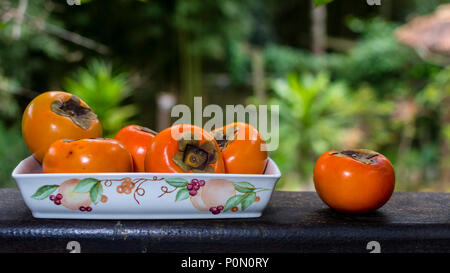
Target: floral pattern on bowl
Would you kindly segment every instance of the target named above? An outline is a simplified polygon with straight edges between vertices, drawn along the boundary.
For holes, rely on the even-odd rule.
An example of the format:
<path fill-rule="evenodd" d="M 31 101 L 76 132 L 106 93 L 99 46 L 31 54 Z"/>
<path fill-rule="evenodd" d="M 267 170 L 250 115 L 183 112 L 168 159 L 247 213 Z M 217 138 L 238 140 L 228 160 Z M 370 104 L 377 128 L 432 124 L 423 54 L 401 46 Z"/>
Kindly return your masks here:
<path fill-rule="evenodd" d="M 25 202 L 36 218 L 104 219 L 177 219 L 259 217 L 269 201 L 275 186 L 281 175 L 278 168 L 274 162 L 270 159 L 265 174 L 261 175 L 178 173 L 122 173 L 68 174 L 43 174 L 37 161 L 32 157 L 28 157 L 17 166 L 12 175 L 19 187 Z"/>

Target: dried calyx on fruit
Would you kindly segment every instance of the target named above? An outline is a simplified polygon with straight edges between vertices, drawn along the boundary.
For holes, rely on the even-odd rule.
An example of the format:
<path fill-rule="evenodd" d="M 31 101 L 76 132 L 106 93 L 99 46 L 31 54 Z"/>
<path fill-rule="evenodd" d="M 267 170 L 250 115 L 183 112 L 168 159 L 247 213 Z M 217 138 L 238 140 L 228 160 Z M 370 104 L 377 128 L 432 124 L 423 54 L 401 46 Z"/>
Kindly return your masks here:
<path fill-rule="evenodd" d="M 186 172 L 190 171 L 197 172 L 214 172 L 214 168 L 210 165 L 215 163 L 218 159 L 219 155 L 214 142 L 210 141 L 203 142 L 200 146 L 200 141 L 195 139 L 194 134 L 190 132 L 185 132 L 187 133 L 182 134 L 178 140 L 178 151 L 172 159 L 182 170 Z"/>
<path fill-rule="evenodd" d="M 218 130 L 213 133 L 213 136 L 218 144 L 219 148 L 220 146 L 221 151 L 224 151 L 229 144 L 235 139 L 239 132 L 239 128 L 235 126 L 230 126 L 232 127 L 228 127 L 225 131 L 222 129 Z"/>
<path fill-rule="evenodd" d="M 137 130 L 141 131 L 155 135 L 159 133 L 155 131 L 143 126 L 135 125 L 134 125 Z"/>
<path fill-rule="evenodd" d="M 97 115 L 89 107 L 81 106 L 81 100 L 76 96 L 72 95 L 68 100 L 64 101 L 56 100 L 52 102 L 51 107 L 52 111 L 57 114 L 62 116 L 69 117 L 76 124 L 83 129 L 88 130 L 91 124 L 91 120 L 97 119 Z"/>
<path fill-rule="evenodd" d="M 379 154 L 373 151 L 365 149 L 355 149 L 353 150 L 343 150 L 330 152 L 330 154 L 335 156 L 342 157 L 349 157 L 360 162 L 367 164 L 375 164 L 377 161 L 377 157 Z"/>

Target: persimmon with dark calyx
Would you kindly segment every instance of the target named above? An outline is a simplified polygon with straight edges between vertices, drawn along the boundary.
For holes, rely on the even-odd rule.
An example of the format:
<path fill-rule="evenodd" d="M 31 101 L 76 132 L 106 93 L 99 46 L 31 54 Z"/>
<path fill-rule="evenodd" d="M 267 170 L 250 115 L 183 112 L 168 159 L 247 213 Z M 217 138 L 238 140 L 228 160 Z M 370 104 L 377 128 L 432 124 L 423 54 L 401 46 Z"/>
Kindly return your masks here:
<path fill-rule="evenodd" d="M 362 149 L 355 149 L 353 150 L 329 151 L 321 155 L 314 166 L 314 184 L 319 197 L 331 208 L 338 211 L 348 213 L 366 213 L 377 209 L 383 206 L 390 198 L 393 192 L 395 184 L 395 174 L 393 166 L 390 162 L 384 155 L 370 150 Z"/>
<path fill-rule="evenodd" d="M 201 128 L 193 125 L 179 124 L 168 128 L 157 134 L 148 148 L 145 163 L 145 172 L 172 173 L 198 172 L 201 173 L 225 173 L 224 163 L 220 153 L 219 147 L 212 135 Z"/>
<path fill-rule="evenodd" d="M 44 173 L 96 173 L 119 172 L 133 172 L 133 163 L 131 155 L 128 151 L 118 140 L 112 139 L 92 139 L 66 140 L 62 139 L 54 142 L 49 148 L 43 159 L 42 168 Z"/>
<path fill-rule="evenodd" d="M 86 103 L 77 97 L 69 93 L 60 91 L 50 91 L 41 94 L 32 100 L 25 109 L 22 120 L 22 134 L 27 147 L 37 160 L 41 162 L 50 145 L 55 141 L 59 139 L 68 139 L 97 138 L 102 136 L 102 126 L 96 115 Z"/>
<path fill-rule="evenodd" d="M 265 142 L 257 129 L 249 124 L 240 122 L 232 123 L 212 131 L 212 133 L 219 145 L 224 159 L 225 167 L 227 173 L 240 174 L 260 174 L 264 173 L 268 159 L 268 153 L 264 148 Z"/>
<path fill-rule="evenodd" d="M 123 128 L 118 132 L 114 138 L 120 141 L 127 149 L 131 153 L 133 160 L 134 172 L 145 172 L 145 168 L 144 163 L 148 147 L 150 143 L 153 139 L 157 133 L 151 129 L 137 125 L 130 125 Z"/>

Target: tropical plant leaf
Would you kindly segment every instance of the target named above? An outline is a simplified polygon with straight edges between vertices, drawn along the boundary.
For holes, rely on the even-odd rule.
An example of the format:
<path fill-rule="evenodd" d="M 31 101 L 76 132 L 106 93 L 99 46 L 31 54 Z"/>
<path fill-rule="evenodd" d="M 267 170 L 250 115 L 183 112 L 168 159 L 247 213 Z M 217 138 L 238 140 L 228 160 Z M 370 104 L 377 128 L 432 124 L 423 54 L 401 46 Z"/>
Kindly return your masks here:
<path fill-rule="evenodd" d="M 248 182 L 233 182 L 233 184 L 236 190 L 242 193 L 248 193 L 252 192 L 256 189 L 253 185 Z"/>
<path fill-rule="evenodd" d="M 241 202 L 241 207 L 242 211 L 243 211 L 253 203 L 256 197 L 256 193 L 252 192 L 250 193 L 245 195 Z"/>
<path fill-rule="evenodd" d="M 93 186 L 95 186 L 99 181 L 99 180 L 92 178 L 87 178 L 81 180 L 74 189 L 74 190 L 72 191 L 81 193 L 90 192 Z"/>
<path fill-rule="evenodd" d="M 246 195 L 234 195 L 228 199 L 226 203 L 223 211 L 225 212 L 234 207 L 239 205 L 244 197 Z"/>
<path fill-rule="evenodd" d="M 38 200 L 42 200 L 44 199 L 53 193 L 59 186 L 60 185 L 46 185 L 41 187 L 31 196 L 31 197 Z"/>
<path fill-rule="evenodd" d="M 314 3 L 316 7 L 326 4 L 327 4 L 334 1 L 335 0 L 314 0 Z"/>
<path fill-rule="evenodd" d="M 90 198 L 93 203 L 97 203 L 101 199 L 103 191 L 103 188 L 100 181 L 99 181 L 93 186 L 92 187 L 90 191 Z"/>
<path fill-rule="evenodd" d="M 181 201 L 186 199 L 190 196 L 189 192 L 190 191 L 185 188 L 178 190 L 177 194 L 176 195 L 175 201 Z"/>
<path fill-rule="evenodd" d="M 164 180 L 170 185 L 174 187 L 179 188 L 185 187 L 189 184 L 185 179 L 181 178 L 169 178 Z"/>
<path fill-rule="evenodd" d="M 64 79 L 63 84 L 64 89 L 71 93 L 80 97 L 93 109 L 102 123 L 105 135 L 107 136 L 119 130 L 129 119 L 137 114 L 139 110 L 137 106 L 133 104 L 128 104 L 124 105 L 124 101 L 133 93 L 129 83 L 129 74 L 116 71 L 111 63 L 103 60 L 92 60 L 87 64 L 87 68 L 80 68 L 76 70 L 74 74 Z"/>

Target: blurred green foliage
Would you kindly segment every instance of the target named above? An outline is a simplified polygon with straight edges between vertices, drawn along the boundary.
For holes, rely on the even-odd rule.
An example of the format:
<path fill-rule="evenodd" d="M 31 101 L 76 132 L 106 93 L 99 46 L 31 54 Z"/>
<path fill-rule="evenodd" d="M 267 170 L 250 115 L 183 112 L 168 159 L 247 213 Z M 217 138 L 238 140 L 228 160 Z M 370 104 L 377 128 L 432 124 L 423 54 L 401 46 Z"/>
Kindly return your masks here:
<path fill-rule="evenodd" d="M 393 90 L 408 88 L 415 90 L 424 85 L 435 74 L 441 70 L 439 66 L 425 62 L 410 48 L 400 44 L 394 37 L 394 31 L 400 24 L 385 21 L 379 18 L 364 20 L 354 17 L 350 17 L 346 20 L 348 28 L 360 36 L 354 46 L 344 53 L 331 53 L 324 55 L 312 55 L 307 51 L 275 44 L 268 46 L 265 51 L 265 59 L 269 75 L 280 77 L 292 71 L 317 73 L 321 71 L 328 71 L 333 79 L 344 80 L 353 87 L 357 87 L 363 84 L 368 84 L 377 91 L 377 96 L 392 95 Z"/>
<path fill-rule="evenodd" d="M 314 4 L 317 6 L 320 6 L 331 2 L 335 0 L 314 0 Z"/>
<path fill-rule="evenodd" d="M 277 79 L 273 84 L 273 90 L 277 96 L 269 103 L 280 106 L 280 137 L 281 141 L 278 149 L 271 155 L 281 168 L 283 173 L 292 175 L 297 173 L 302 180 L 310 178 L 312 169 L 314 165 L 314 159 L 321 150 L 325 150 L 338 144 L 337 136 L 341 131 L 341 127 L 346 120 L 346 116 L 341 110 L 349 104 L 347 88 L 341 83 L 331 83 L 327 74 L 320 74 L 315 77 L 309 74 L 301 75 L 291 74 L 284 80 Z M 297 177 L 290 180 L 288 176 L 277 186 L 286 190 L 295 189 Z"/>
<path fill-rule="evenodd" d="M 441 115 L 444 100 L 450 96 L 446 91 L 450 82 L 448 69 L 422 60 L 413 50 L 398 43 L 394 37 L 394 31 L 397 25 L 377 18 L 365 21 L 355 18 L 348 18 L 348 27 L 360 35 L 354 47 L 344 53 L 333 53 L 317 56 L 288 47 L 273 45 L 266 49 L 265 56 L 270 75 L 277 79 L 271 87 L 276 95 L 272 103 L 276 104 L 280 103 L 281 120 L 281 139 L 285 140 L 273 155 L 287 174 L 279 185 L 281 189 L 294 189 L 300 179 L 311 186 L 313 163 L 320 154 L 330 149 L 362 147 L 382 152 L 390 158 L 397 170 L 397 190 L 413 191 L 427 189 L 443 190 L 440 188 L 433 188 L 445 168 L 440 168 L 440 163 L 448 160 L 441 152 L 447 126 Z M 322 101 L 335 96 L 336 86 L 340 86 L 341 99 L 338 104 L 326 103 L 324 109 Z M 296 71 L 301 74 L 300 78 L 288 74 L 287 78 L 282 77 L 289 71 Z M 313 82 L 318 90 L 311 91 L 306 82 Z M 300 98 L 307 98 L 306 102 L 296 99 L 300 93 Z M 311 72 L 315 74 L 312 80 L 304 80 L 312 77 Z M 323 71 L 328 75 L 325 82 Z"/>
<path fill-rule="evenodd" d="M 433 182 L 439 179 L 443 181 L 442 185 L 438 190 L 450 191 L 450 103 L 450 67 L 447 66 L 434 76 L 428 84 L 416 95 L 415 99 L 421 108 L 421 116 L 418 118 L 425 119 L 417 123 L 417 132 L 424 132 L 421 130 L 434 130 L 430 132 L 436 132 L 434 136 L 430 133 L 421 136 L 421 143 L 425 143 L 433 153 L 429 152 L 427 156 L 422 157 L 425 164 L 432 165 L 427 168 L 429 170 L 435 170 L 432 179 L 423 179 L 427 182 L 420 185 L 426 184 L 429 188 L 433 186 Z M 424 126 L 423 123 L 434 125 L 434 128 L 429 126 Z M 430 139 L 430 135 L 437 140 Z M 440 169 L 436 172 L 436 166 Z M 425 146 L 425 151 L 427 150 Z"/>
<path fill-rule="evenodd" d="M 136 105 L 132 104 L 123 105 L 125 100 L 132 94 L 127 73 L 115 73 L 111 64 L 98 60 L 93 60 L 87 66 L 87 68 L 80 68 L 71 76 L 66 78 L 63 83 L 63 89 L 82 98 L 94 111 L 97 115 L 103 126 L 104 136 L 109 137 L 113 137 L 128 121 L 138 113 L 138 109 Z"/>
<path fill-rule="evenodd" d="M 13 79 L 5 77 L 1 71 L 0 72 L 0 116 L 1 118 L 8 119 L 14 118 L 19 112 L 19 106 L 17 102 L 13 96 L 16 95 L 20 92 L 19 85 L 17 81 Z"/>
<path fill-rule="evenodd" d="M 66 46 L 57 38 L 44 31 L 42 25 L 44 23 L 60 24 L 53 17 L 49 18 L 49 13 L 45 7 L 45 0 L 34 0 L 32 1 L 27 1 L 27 7 L 22 24 L 19 25 L 15 23 L 14 17 L 7 21 L 0 21 L 0 61 L 1 68 L 0 73 L 5 77 L 11 81 L 15 81 L 22 92 L 26 92 L 34 79 L 32 78 L 33 74 L 41 71 L 43 67 L 47 68 L 49 73 L 60 74 L 52 69 L 50 60 L 55 61 L 63 60 L 69 55 Z M 8 19 L 8 14 L 12 17 L 13 8 L 17 6 L 20 1 L 0 1 L 0 12 Z M 45 17 L 49 20 L 43 21 Z"/>
<path fill-rule="evenodd" d="M 321 153 L 333 149 L 343 149 L 363 146 L 361 147 L 376 149 L 381 145 L 387 143 L 390 139 L 388 124 L 384 121 L 393 111 L 393 103 L 378 101 L 374 96 L 374 91 L 366 87 L 359 90 L 351 90 L 345 82 L 331 81 L 328 74 L 321 72 L 315 76 L 311 74 L 289 74 L 286 79 L 278 79 L 273 82 L 272 88 L 276 96 L 269 103 L 280 106 L 280 146 L 271 155 L 280 166 L 283 173 L 288 174 L 277 187 L 284 190 L 292 190 L 298 187 L 297 180 L 310 181 L 315 160 Z"/>
<path fill-rule="evenodd" d="M 14 187 L 16 186 L 11 176 L 12 171 L 20 161 L 29 155 L 29 153 L 21 137 L 21 130 L 20 124 L 16 124 L 11 127 L 7 127 L 0 119 L 0 157 L 1 161 L 0 168 L 0 187 Z"/>
<path fill-rule="evenodd" d="M 39 82 L 41 79 L 33 79 L 33 74 L 40 72 L 43 68 L 55 61 L 62 60 L 67 52 L 63 44 L 56 38 L 46 33 L 35 24 L 24 23 L 17 25 L 13 19 L 11 9 L 17 6 L 20 1 L 0 1 L 0 13 L 3 17 L 0 21 L 0 161 L 0 187 L 15 187 L 11 174 L 15 166 L 29 154 L 21 135 L 20 118 L 26 103 L 21 103 L 19 99 L 24 98 L 28 101 L 39 93 L 30 89 L 32 82 Z M 48 11 L 43 7 L 45 0 L 37 0 L 27 2 L 27 15 L 23 18 L 29 22 L 48 17 Z M 50 65 L 47 72 L 58 75 L 58 71 L 54 71 Z M 58 23 L 53 19 L 48 20 L 53 23 Z"/>

